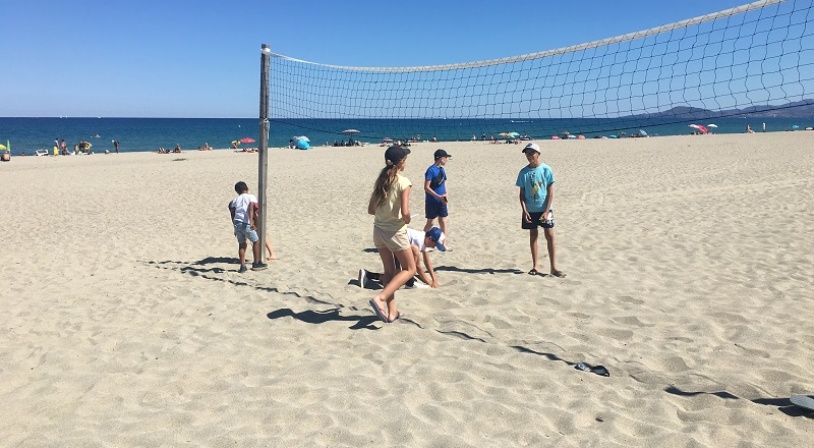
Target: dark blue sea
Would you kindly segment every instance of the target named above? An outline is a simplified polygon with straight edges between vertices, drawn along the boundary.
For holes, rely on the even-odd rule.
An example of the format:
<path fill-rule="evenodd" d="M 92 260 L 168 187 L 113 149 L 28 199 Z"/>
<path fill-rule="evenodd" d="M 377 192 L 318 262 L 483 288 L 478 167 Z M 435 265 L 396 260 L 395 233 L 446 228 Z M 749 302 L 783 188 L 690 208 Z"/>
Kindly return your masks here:
<path fill-rule="evenodd" d="M 516 132 L 534 139 L 547 139 L 565 132 L 590 138 L 605 136 L 611 138 L 643 133 L 653 136 L 690 134 L 694 130 L 689 124 L 716 125 L 709 129 L 716 133 L 744 133 L 748 123 L 757 132 L 761 132 L 764 122 L 768 132 L 786 131 L 814 126 L 814 118 L 781 118 L 733 117 L 679 122 L 662 117 L 650 119 L 635 118 L 597 119 L 532 119 L 516 118 L 494 119 L 274 119 L 270 121 L 269 147 L 285 147 L 293 136 L 307 135 L 315 147 L 348 140 L 349 134 L 342 134 L 343 130 L 354 129 L 361 132 L 352 138 L 364 142 L 377 143 L 388 137 L 395 140 L 413 138 L 428 140 L 434 137 L 439 141 L 468 141 L 474 135 L 477 139 L 494 137 L 500 139 L 499 133 Z M 94 151 L 113 150 L 112 141 L 119 140 L 121 152 L 135 152 L 154 151 L 160 147 L 171 149 L 178 143 L 184 149 L 195 149 L 206 143 L 216 148 L 228 148 L 231 142 L 246 137 L 259 140 L 259 119 L 167 118 L 0 118 L 0 144 L 10 143 L 13 155 L 25 151 L 30 154 L 37 149 L 52 149 L 54 139 L 65 139 L 70 149 L 82 140 L 92 143 Z M 256 147 L 259 143 L 249 143 L 241 147 Z"/>

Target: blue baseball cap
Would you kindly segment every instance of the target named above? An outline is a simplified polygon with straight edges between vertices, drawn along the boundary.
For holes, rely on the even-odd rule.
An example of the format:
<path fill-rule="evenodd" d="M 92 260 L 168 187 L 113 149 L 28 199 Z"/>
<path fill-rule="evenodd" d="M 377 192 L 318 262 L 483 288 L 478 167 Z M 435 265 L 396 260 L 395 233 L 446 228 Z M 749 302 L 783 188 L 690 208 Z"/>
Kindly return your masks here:
<path fill-rule="evenodd" d="M 446 251 L 444 243 L 445 239 L 445 234 L 437 227 L 433 227 L 425 234 L 434 240 L 436 244 L 435 248 L 441 251 Z"/>

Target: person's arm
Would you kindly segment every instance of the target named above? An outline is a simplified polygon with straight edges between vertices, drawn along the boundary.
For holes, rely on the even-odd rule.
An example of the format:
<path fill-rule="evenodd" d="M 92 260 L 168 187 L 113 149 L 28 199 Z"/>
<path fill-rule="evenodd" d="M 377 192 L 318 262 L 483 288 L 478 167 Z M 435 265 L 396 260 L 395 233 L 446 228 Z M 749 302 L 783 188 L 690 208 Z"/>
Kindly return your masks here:
<path fill-rule="evenodd" d="M 374 195 L 371 195 L 371 196 L 368 207 L 368 214 L 371 215 L 375 215 L 376 213 L 377 204 L 375 203 L 375 199 Z"/>
<path fill-rule="evenodd" d="M 259 205 L 258 204 L 254 202 L 250 202 L 248 208 L 247 213 L 248 215 L 250 228 L 253 230 L 256 230 L 254 217 L 255 213 L 254 212 L 255 207 Z"/>
<path fill-rule="evenodd" d="M 441 201 L 443 201 L 445 195 L 440 195 L 433 190 L 430 185 L 432 181 L 430 180 L 425 180 L 424 187 L 424 191 L 431 196 L 435 197 Z"/>
<path fill-rule="evenodd" d="M 403 191 L 401 197 L 401 209 L 402 219 L 405 224 L 409 224 L 411 222 L 411 218 L 409 206 L 410 194 L 411 186 L 407 186 Z"/>
<path fill-rule="evenodd" d="M 546 186 L 547 193 L 545 205 L 543 213 L 543 218 L 541 219 L 547 220 L 550 209 L 553 199 L 554 191 L 553 187 L 553 183 L 551 183 Z"/>
<path fill-rule="evenodd" d="M 228 206 L 230 213 L 232 221 L 234 221 L 235 213 L 235 209 L 236 208 L 232 207 L 232 203 L 230 202 Z"/>
<path fill-rule="evenodd" d="M 429 256 L 429 252 L 424 252 L 423 255 L 424 263 L 428 271 L 432 281 L 426 281 L 426 279 L 422 278 L 425 282 L 429 284 L 431 288 L 435 288 L 439 287 L 437 278 L 433 268 L 433 266 Z"/>
<path fill-rule="evenodd" d="M 523 214 L 526 221 L 526 222 L 530 222 L 531 218 L 527 210 L 525 200 L 525 195 L 524 188 L 520 187 L 519 199 L 520 203 Z"/>
<path fill-rule="evenodd" d="M 411 248 L 416 268 L 416 273 L 423 283 L 429 284 L 430 280 L 427 276 L 422 267 L 421 264 L 418 247 L 414 245 L 411 245 Z"/>

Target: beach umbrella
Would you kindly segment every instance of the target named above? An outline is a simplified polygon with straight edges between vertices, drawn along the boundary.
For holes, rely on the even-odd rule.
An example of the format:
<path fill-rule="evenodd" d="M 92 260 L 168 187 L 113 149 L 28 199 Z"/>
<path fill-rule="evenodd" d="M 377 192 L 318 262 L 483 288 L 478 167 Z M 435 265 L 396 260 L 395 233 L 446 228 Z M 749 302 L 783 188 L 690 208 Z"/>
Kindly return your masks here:
<path fill-rule="evenodd" d="M 293 140 L 297 141 L 299 140 L 303 140 L 310 143 L 310 139 L 306 136 L 302 135 L 304 136 L 297 136 L 293 137 Z"/>
<path fill-rule="evenodd" d="M 509 132 L 508 134 L 512 137 L 516 138 L 520 136 L 520 133 L 516 132 Z"/>
<path fill-rule="evenodd" d="M 92 146 L 93 145 L 89 142 L 85 141 L 80 141 L 79 144 L 79 148 L 83 150 L 90 149 Z"/>
<path fill-rule="evenodd" d="M 695 124 L 691 124 L 687 126 L 689 127 L 697 130 L 703 134 L 705 134 L 709 132 L 707 128 L 701 125 Z"/>
<path fill-rule="evenodd" d="M 797 125 L 793 125 L 792 124 L 791 129 L 795 130 L 799 129 L 799 126 Z"/>
<path fill-rule="evenodd" d="M 559 140 L 560 138 L 559 136 L 555 135 L 551 136 L 551 139 L 554 140 Z"/>
<path fill-rule="evenodd" d="M 393 139 L 389 137 L 385 137 L 382 141 L 388 143 L 393 141 Z"/>
<path fill-rule="evenodd" d="M 708 128 L 717 128 L 718 126 L 716 124 L 712 123 L 707 125 Z"/>
<path fill-rule="evenodd" d="M 1 144 L 0 145 L 0 150 L 6 150 L 7 147 L 5 145 Z"/>
<path fill-rule="evenodd" d="M 356 129 L 347 129 L 340 132 L 343 134 L 348 134 L 350 135 L 355 134 L 359 134 L 362 132 Z"/>
<path fill-rule="evenodd" d="M 310 142 L 304 139 L 298 139 L 296 142 L 296 148 L 302 150 L 307 150 L 311 149 Z"/>
<path fill-rule="evenodd" d="M 647 137 L 648 135 L 646 131 L 642 129 L 641 128 L 638 132 L 641 137 Z"/>
<path fill-rule="evenodd" d="M 254 143 L 255 141 L 255 140 L 249 137 L 245 137 L 241 139 L 238 141 L 241 143 Z"/>

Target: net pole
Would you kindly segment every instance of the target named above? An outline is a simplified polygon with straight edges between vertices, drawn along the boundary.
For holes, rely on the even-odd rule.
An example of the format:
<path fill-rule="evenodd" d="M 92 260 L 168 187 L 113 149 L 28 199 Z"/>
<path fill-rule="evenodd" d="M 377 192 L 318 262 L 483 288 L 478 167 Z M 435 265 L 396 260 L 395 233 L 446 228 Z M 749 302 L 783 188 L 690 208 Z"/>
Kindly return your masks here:
<path fill-rule="evenodd" d="M 258 147 L 259 151 L 258 168 L 258 199 L 260 207 L 260 224 L 258 229 L 260 249 L 260 262 L 266 262 L 265 247 L 267 223 L 267 202 L 268 153 L 269 119 L 268 115 L 269 111 L 269 90 L 270 58 L 271 52 L 268 44 L 261 44 L 260 100 L 259 113 L 259 143 Z"/>

